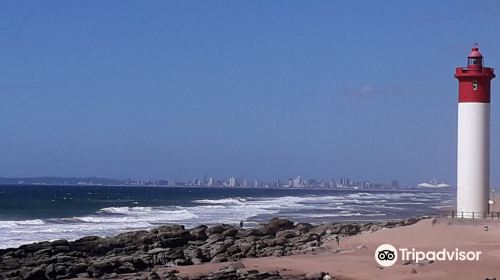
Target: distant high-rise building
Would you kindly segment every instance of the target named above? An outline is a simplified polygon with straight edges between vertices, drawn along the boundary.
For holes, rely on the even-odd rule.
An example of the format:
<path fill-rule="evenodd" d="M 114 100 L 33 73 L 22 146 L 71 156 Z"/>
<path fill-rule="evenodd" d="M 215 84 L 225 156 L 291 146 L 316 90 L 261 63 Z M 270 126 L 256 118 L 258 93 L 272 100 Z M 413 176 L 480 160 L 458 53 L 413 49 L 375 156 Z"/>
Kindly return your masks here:
<path fill-rule="evenodd" d="M 207 186 L 211 187 L 215 185 L 215 179 L 214 181 L 213 177 L 209 177 L 207 181 Z"/>
<path fill-rule="evenodd" d="M 329 188 L 333 188 L 337 187 L 337 182 L 336 184 L 335 180 L 331 179 L 333 180 L 331 180 L 328 182 L 328 186 Z"/>
<path fill-rule="evenodd" d="M 237 186 L 237 182 L 235 177 L 231 177 L 229 178 L 229 182 L 228 186 L 231 187 L 235 187 Z"/>
<path fill-rule="evenodd" d="M 163 186 L 167 186 L 169 185 L 169 181 L 167 180 L 159 180 L 158 183 L 158 185 Z"/>
<path fill-rule="evenodd" d="M 399 186 L 399 181 L 397 180 L 392 180 L 391 185 L 392 188 L 398 188 Z"/>
<path fill-rule="evenodd" d="M 314 179 L 308 179 L 306 185 L 308 187 L 314 188 L 318 187 L 318 182 Z"/>
<path fill-rule="evenodd" d="M 301 176 L 297 176 L 296 178 L 292 180 L 292 186 L 295 187 L 302 187 L 302 182 L 303 184 Z"/>
<path fill-rule="evenodd" d="M 349 186 L 350 184 L 350 179 L 348 178 L 340 178 L 340 185 L 343 186 Z"/>

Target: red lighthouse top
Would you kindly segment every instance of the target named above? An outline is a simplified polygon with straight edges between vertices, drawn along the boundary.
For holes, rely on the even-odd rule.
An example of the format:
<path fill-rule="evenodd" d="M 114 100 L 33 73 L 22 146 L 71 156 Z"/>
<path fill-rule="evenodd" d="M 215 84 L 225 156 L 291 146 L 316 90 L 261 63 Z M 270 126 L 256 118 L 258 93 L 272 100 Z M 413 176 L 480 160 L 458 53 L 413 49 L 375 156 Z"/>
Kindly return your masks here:
<path fill-rule="evenodd" d="M 495 76 L 493 68 L 483 66 L 483 57 L 479 50 L 477 43 L 472 49 L 468 56 L 467 67 L 456 67 L 455 78 L 459 79 L 459 102 L 471 102 L 490 103 L 490 82 Z"/>
<path fill-rule="evenodd" d="M 479 51 L 479 50 L 478 46 L 476 46 L 472 48 L 471 52 L 468 57 L 469 58 L 482 58 L 482 54 Z"/>

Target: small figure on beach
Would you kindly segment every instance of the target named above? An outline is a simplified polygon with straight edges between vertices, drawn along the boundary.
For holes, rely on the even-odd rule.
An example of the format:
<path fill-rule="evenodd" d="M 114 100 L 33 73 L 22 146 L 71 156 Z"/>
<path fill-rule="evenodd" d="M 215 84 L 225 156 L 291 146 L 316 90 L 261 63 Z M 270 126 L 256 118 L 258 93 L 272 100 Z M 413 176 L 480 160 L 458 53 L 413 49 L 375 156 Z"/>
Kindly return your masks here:
<path fill-rule="evenodd" d="M 244 224 L 243 220 L 240 220 L 240 226 L 242 229 Z"/>
<path fill-rule="evenodd" d="M 323 280 L 332 280 L 331 276 L 330 276 L 329 272 L 326 272 L 326 273 L 323 278 Z"/>
<path fill-rule="evenodd" d="M 336 235 L 335 239 L 337 243 L 338 247 L 340 247 L 340 243 L 339 245 L 340 241 L 339 235 Z"/>

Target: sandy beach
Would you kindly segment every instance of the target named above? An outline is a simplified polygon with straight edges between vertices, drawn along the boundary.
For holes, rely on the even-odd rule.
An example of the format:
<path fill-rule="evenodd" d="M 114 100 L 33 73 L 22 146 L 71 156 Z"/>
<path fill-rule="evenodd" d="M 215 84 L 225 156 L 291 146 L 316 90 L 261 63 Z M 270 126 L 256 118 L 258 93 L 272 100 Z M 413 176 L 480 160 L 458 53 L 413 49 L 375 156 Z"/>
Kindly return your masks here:
<path fill-rule="evenodd" d="M 330 241 L 325 248 L 313 254 L 280 257 L 248 258 L 241 260 L 246 269 L 256 269 L 260 271 L 279 271 L 287 279 L 303 279 L 304 275 L 320 272 L 327 272 L 339 279 L 465 279 L 485 279 L 489 277 L 498 277 L 500 273 L 500 222 L 496 221 L 492 222 L 439 220 L 434 226 L 431 219 L 427 219 L 410 226 L 391 229 L 385 228 L 373 233 L 363 233 L 358 235 L 342 238 L 339 249 L 335 241 Z M 394 266 L 382 269 L 374 260 L 374 251 L 382 243 L 389 243 L 397 247 L 415 248 L 421 250 L 440 250 L 444 248 L 452 250 L 456 248 L 467 251 L 483 251 L 479 261 L 437 261 L 433 263 L 421 264 L 404 264 L 399 261 Z M 184 276 L 191 276 L 216 270 L 228 265 L 224 263 L 175 267 Z M 484 225 L 488 225 L 488 231 L 484 230 Z"/>

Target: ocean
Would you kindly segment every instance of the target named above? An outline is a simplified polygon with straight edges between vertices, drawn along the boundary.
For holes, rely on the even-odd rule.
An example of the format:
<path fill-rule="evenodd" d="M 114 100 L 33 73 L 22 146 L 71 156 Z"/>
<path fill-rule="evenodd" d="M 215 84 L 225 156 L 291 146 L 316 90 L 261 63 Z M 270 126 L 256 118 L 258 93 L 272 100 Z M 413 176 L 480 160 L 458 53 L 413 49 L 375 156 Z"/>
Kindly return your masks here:
<path fill-rule="evenodd" d="M 130 230 L 148 229 L 166 223 L 179 223 L 189 227 L 204 224 L 226 223 L 237 224 L 243 219 L 245 226 L 251 226 L 277 216 L 297 221 L 315 223 L 342 221 L 362 221 L 387 220 L 435 214 L 439 208 L 451 206 L 454 194 L 448 190 L 380 191 L 277 189 L 247 189 L 146 187 L 104 186 L 0 186 L 0 248 L 16 247 L 28 243 L 40 241 L 62 239 L 74 240 L 88 235 L 107 236 Z"/>

